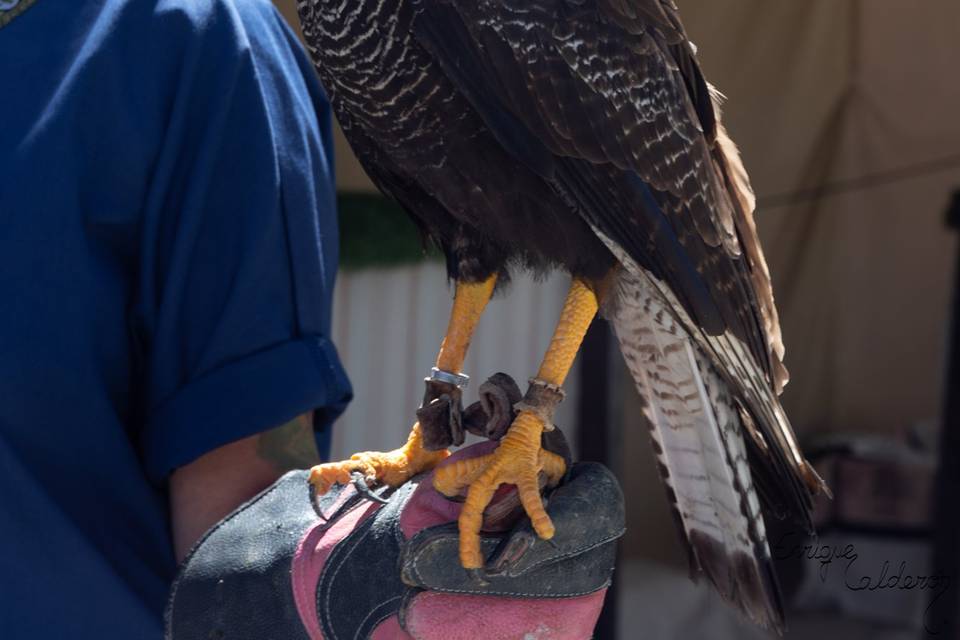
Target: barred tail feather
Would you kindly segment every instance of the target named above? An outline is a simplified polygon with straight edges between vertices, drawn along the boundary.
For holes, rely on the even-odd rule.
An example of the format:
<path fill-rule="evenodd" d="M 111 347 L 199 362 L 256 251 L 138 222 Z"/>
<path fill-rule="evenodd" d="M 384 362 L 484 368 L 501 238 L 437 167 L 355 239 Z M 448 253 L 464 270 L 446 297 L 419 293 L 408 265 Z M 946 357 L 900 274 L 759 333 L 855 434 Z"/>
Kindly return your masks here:
<path fill-rule="evenodd" d="M 705 574 L 724 599 L 732 603 L 759 625 L 781 631 L 783 627 L 782 602 L 773 569 L 758 497 L 753 485 L 739 404 L 731 395 L 727 385 L 672 314 L 656 289 L 643 275 L 625 271 L 620 274 L 607 314 L 614 328 L 629 369 L 645 402 L 645 413 L 660 474 L 689 552 L 692 574 Z"/>

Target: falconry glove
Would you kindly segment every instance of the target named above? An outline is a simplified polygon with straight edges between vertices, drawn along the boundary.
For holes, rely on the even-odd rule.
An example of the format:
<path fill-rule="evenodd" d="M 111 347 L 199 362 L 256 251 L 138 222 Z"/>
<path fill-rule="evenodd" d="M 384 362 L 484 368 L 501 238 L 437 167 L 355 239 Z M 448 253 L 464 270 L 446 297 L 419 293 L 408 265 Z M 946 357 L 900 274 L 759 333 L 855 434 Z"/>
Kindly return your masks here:
<path fill-rule="evenodd" d="M 539 540 L 523 513 L 513 487 L 502 487 L 485 513 L 482 547 L 488 560 L 486 569 L 470 572 L 459 566 L 457 520 L 462 503 L 445 498 L 432 487 L 432 473 L 419 476 L 391 492 L 379 491 L 376 501 L 353 485 L 339 485 L 317 500 L 307 489 L 307 471 L 294 471 L 216 525 L 193 549 L 174 584 L 167 611 L 167 638 L 172 640 L 247 639 L 390 639 L 519 638 L 527 634 L 558 639 L 590 638 L 614 567 L 615 541 L 624 531 L 623 497 L 614 476 L 604 467 L 593 463 L 574 464 L 564 482 L 548 495 L 548 512 L 558 527 L 554 540 Z M 490 452 L 494 441 L 471 446 L 451 457 L 452 462 Z"/>

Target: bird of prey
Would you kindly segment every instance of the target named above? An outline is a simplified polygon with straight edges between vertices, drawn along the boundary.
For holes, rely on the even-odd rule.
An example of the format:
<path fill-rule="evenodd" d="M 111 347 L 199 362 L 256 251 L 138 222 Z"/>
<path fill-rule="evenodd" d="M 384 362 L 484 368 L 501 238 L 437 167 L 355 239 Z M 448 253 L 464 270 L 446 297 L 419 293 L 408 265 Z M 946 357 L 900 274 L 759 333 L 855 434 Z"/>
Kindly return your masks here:
<path fill-rule="evenodd" d="M 564 381 L 589 324 L 599 310 L 610 322 L 646 407 L 637 421 L 648 425 L 659 469 L 695 571 L 704 573 L 724 597 L 761 625 L 780 629 L 783 615 L 760 508 L 809 526 L 813 496 L 826 488 L 801 453 L 777 397 L 787 377 L 769 275 L 753 221 L 754 197 L 739 155 L 720 122 L 718 95 L 705 80 L 672 0 L 299 0 L 304 37 L 347 139 L 376 186 L 401 205 L 443 253 L 456 289 L 450 322 L 417 421 L 405 446 L 387 453 L 367 452 L 313 469 L 310 480 L 321 491 L 360 472 L 369 481 L 396 485 L 442 461 L 456 442 L 458 391 L 467 378 L 460 371 L 472 333 L 491 294 L 513 269 L 566 270 L 573 282 L 548 351 L 497 451 L 486 456 L 438 468 L 433 485 L 448 496 L 467 489 L 460 525 L 460 563 L 473 571 L 484 566 L 478 538 L 483 510 L 500 484 L 514 484 L 538 535 L 549 539 L 555 531 L 541 501 L 539 478 L 555 483 L 564 472 L 564 460 L 541 446 Z M 432 435 L 426 423 L 445 424 L 453 438 Z"/>

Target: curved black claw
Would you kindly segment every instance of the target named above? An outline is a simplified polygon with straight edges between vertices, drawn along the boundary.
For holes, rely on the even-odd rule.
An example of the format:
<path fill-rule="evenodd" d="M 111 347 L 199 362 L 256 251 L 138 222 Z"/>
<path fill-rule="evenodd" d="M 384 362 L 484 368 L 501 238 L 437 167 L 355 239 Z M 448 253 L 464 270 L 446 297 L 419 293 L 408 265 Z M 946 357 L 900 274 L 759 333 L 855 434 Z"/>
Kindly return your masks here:
<path fill-rule="evenodd" d="M 490 582 L 486 580 L 485 575 L 485 571 L 482 569 L 466 569 L 466 571 L 472 581 L 478 586 L 483 587 L 489 586 Z"/>
<path fill-rule="evenodd" d="M 313 510 L 316 514 L 323 522 L 327 522 L 328 520 L 319 504 L 318 499 L 319 497 L 316 486 L 312 482 L 308 482 L 309 498 L 310 504 Z"/>
<path fill-rule="evenodd" d="M 388 500 L 385 499 L 373 492 L 367 483 L 365 476 L 360 471 L 355 471 L 350 474 L 352 484 L 359 495 L 371 501 L 383 504 L 388 504 Z"/>

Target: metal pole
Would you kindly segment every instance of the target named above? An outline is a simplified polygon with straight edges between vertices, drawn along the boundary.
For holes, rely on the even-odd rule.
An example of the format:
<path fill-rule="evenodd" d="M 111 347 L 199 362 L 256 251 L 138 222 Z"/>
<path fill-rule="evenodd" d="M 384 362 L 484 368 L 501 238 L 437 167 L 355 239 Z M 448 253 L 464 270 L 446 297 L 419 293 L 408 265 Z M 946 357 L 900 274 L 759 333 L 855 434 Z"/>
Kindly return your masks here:
<path fill-rule="evenodd" d="M 577 442 L 580 459 L 602 463 L 616 471 L 612 447 L 614 435 L 611 423 L 610 401 L 611 395 L 610 357 L 611 337 L 609 327 L 605 321 L 597 319 L 592 324 L 585 337 L 580 354 L 579 396 Z M 598 640 L 612 640 L 616 638 L 618 598 L 619 550 L 617 567 L 595 630 L 594 638 Z"/>
<path fill-rule="evenodd" d="M 941 589 L 931 590 L 930 606 L 925 616 L 924 637 L 948 640 L 960 640 L 960 592 L 957 582 L 960 577 L 960 252 L 958 252 L 955 279 L 946 376 L 945 381 L 939 465 L 937 471 L 934 504 L 932 575 L 945 577 L 949 584 L 945 591 Z M 947 226 L 960 232 L 960 191 L 956 191 L 947 212 Z"/>

